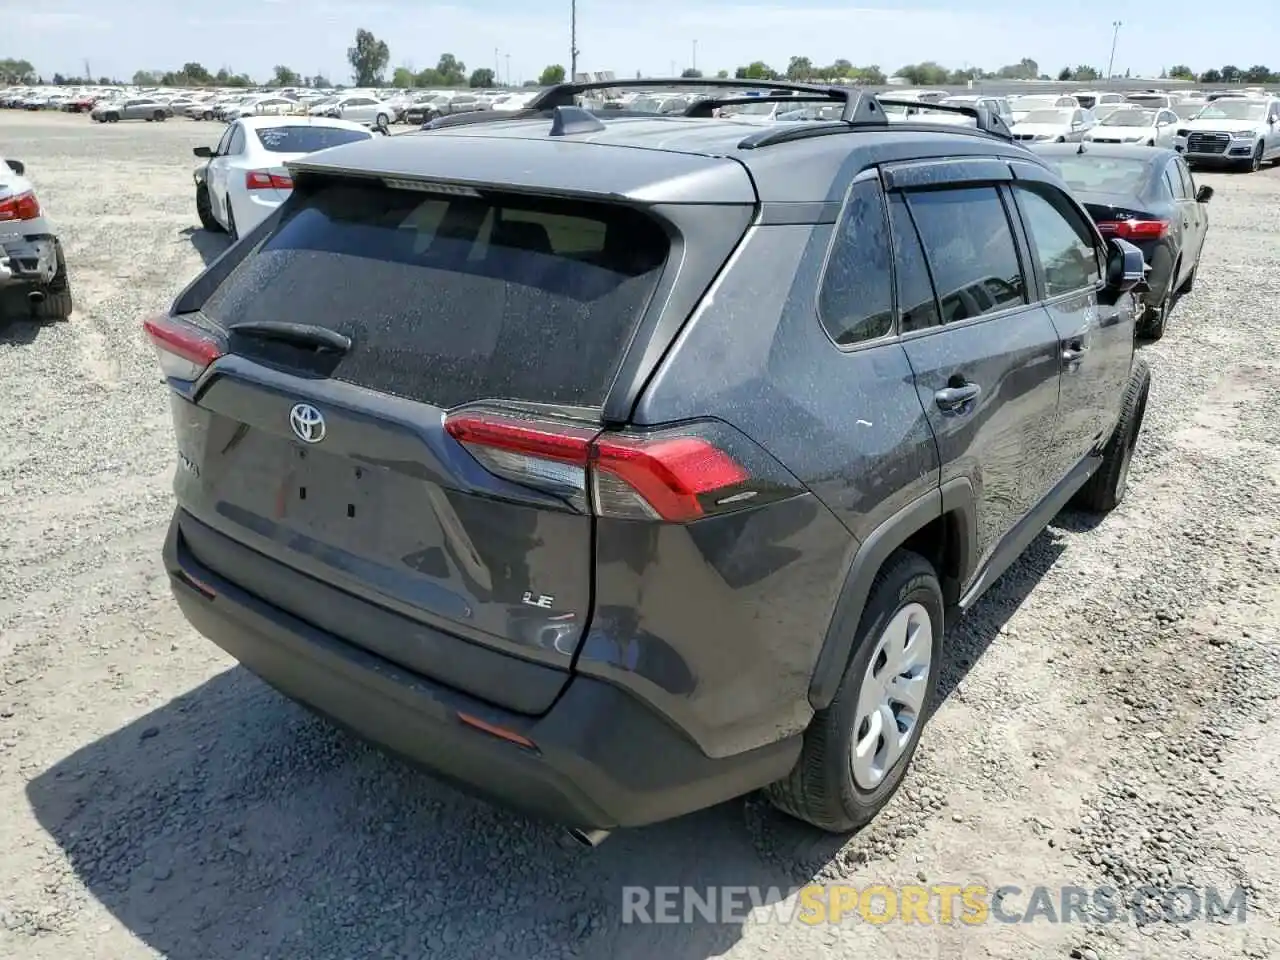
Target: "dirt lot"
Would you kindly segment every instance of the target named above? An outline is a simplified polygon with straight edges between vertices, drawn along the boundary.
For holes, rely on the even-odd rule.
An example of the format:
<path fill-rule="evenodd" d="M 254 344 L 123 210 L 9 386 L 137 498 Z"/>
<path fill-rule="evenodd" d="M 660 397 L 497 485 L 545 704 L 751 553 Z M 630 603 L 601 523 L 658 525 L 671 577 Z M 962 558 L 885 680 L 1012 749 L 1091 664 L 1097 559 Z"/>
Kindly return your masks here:
<path fill-rule="evenodd" d="M 216 139 L 215 127 L 184 121 L 99 126 L 77 117 L 0 113 L 0 154 L 25 160 L 51 215 L 62 225 L 78 309 L 70 323 L 39 328 L 20 318 L 0 323 L 0 957 L 34 960 L 271 957 L 716 957 L 1224 957 L 1280 955 L 1276 891 L 1280 876 L 1280 744 L 1273 717 L 1280 681 L 1280 450 L 1275 427 L 1280 391 L 1280 173 L 1202 175 L 1218 190 L 1197 290 L 1179 305 L 1164 342 L 1144 349 L 1155 383 L 1128 502 L 1100 525 L 1066 513 L 952 634 L 945 697 L 903 791 L 874 826 L 846 842 L 823 839 L 749 800 L 613 838 L 586 856 L 559 849 L 555 831 L 474 801 L 328 728 L 256 681 L 186 626 L 169 595 L 159 558 L 174 463 L 167 399 L 139 320 L 167 303 L 223 242 L 196 229 L 189 148 Z M 622 924 L 623 885 L 774 885 L 785 891 L 812 880 L 1016 884 L 1013 912 L 1025 910 L 1030 887 L 1186 885 L 1248 891 L 1246 923 L 987 923 L 982 925 Z"/>

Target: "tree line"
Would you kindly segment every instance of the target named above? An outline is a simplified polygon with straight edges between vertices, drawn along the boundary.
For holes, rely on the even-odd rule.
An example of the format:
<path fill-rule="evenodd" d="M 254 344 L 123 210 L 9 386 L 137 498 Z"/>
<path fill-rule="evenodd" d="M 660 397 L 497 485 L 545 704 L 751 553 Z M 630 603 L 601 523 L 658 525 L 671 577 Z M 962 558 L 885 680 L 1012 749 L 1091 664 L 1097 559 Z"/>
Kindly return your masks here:
<path fill-rule="evenodd" d="M 1026 58 L 993 71 L 975 67 L 951 68 L 933 61 L 905 65 L 892 74 L 918 86 L 954 86 L 982 80 L 1049 80 L 1089 82 L 1101 79 L 1103 72 L 1090 65 L 1065 66 L 1053 76 L 1044 72 L 1033 58 Z M 858 66 L 841 58 L 828 65 L 815 65 L 809 57 L 793 56 L 781 71 L 760 60 L 736 68 L 731 75 L 739 79 L 845 82 L 875 86 L 885 85 L 889 76 L 879 65 Z M 450 52 L 440 56 L 435 66 L 416 71 L 406 66 L 394 67 L 388 82 L 395 88 L 430 87 L 457 87 L 490 88 L 503 85 L 494 68 L 483 67 L 468 71 L 466 65 Z M 250 87 L 259 85 L 248 74 L 224 68 L 212 72 L 197 62 L 187 62 L 178 70 L 160 71 L 139 70 L 132 75 L 132 83 L 139 86 L 194 87 Z M 370 31 L 360 28 L 346 54 L 357 87 L 373 87 L 387 84 L 390 48 Z M 1181 63 L 1160 72 L 1161 79 L 1188 80 L 1212 85 L 1242 83 L 1280 83 L 1280 72 L 1261 64 L 1245 68 L 1229 65 L 1198 72 Z M 305 76 L 284 65 L 275 66 L 267 86 L 328 88 L 333 86 L 325 75 Z M 28 60 L 0 59 L 0 83 L 45 83 Z M 562 83 L 567 73 L 561 64 L 548 65 L 536 80 L 525 81 L 528 86 Z M 93 78 L 64 76 L 55 72 L 52 84 L 94 83 Z M 98 85 L 119 84 L 120 80 L 103 76 L 96 79 Z M 690 68 L 682 72 L 685 78 L 702 77 L 703 72 Z M 731 73 L 722 69 L 715 76 L 726 79 Z"/>

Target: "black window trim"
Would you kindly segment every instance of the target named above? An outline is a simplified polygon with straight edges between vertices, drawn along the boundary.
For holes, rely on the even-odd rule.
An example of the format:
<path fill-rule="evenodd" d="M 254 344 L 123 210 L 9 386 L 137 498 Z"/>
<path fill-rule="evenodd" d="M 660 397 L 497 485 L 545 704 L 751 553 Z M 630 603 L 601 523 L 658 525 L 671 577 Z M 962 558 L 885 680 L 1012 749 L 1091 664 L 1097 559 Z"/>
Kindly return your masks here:
<path fill-rule="evenodd" d="M 889 331 L 876 337 L 868 338 L 852 344 L 840 344 L 835 340 L 822 317 L 821 308 L 821 294 L 833 252 L 839 240 L 841 228 L 854 191 L 863 183 L 872 182 L 876 185 L 882 214 L 887 232 L 892 239 L 892 227 L 889 215 L 887 192 L 881 181 L 881 173 L 878 167 L 870 167 L 860 172 L 851 179 L 832 227 L 814 290 L 812 306 L 814 316 L 823 335 L 833 347 L 842 353 L 848 354 L 894 342 L 899 338 L 897 298 L 896 294 L 897 272 L 896 263 L 890 250 L 890 299 L 892 319 Z"/>
<path fill-rule="evenodd" d="M 931 291 L 938 322 L 928 327 L 899 333 L 899 340 L 910 340 L 939 331 L 945 326 L 942 321 L 942 309 L 932 266 L 925 248 L 910 204 L 906 199 L 907 190 L 894 191 L 903 198 L 903 208 L 911 225 L 916 245 L 919 250 Z M 891 258 L 893 263 L 893 276 L 894 280 L 893 295 L 894 326 L 895 330 L 900 330 L 901 306 L 898 300 L 897 267 L 896 258 Z M 889 222 L 891 249 L 896 250 L 897 240 L 893 227 L 893 218 L 890 214 Z M 886 194 L 886 207 L 891 207 L 890 197 Z"/>
<path fill-rule="evenodd" d="M 1017 190 L 1012 190 L 1009 198 L 1016 212 L 1019 230 L 1027 246 L 1028 257 L 1035 275 L 1037 298 L 1036 303 L 1047 306 L 1078 297 L 1087 290 L 1100 291 L 1105 282 L 1106 272 L 1105 247 L 1100 243 L 1101 237 L 1092 218 L 1080 206 L 1068 192 L 1047 181 L 1025 179 L 1017 182 L 1017 187 L 1033 192 L 1054 189 L 1090 228 L 1094 239 L 1093 247 L 1099 272 L 1099 281 L 1092 286 L 1049 296 L 1045 280 L 1031 246 L 1031 237 L 1021 204 L 1017 199 Z"/>
<path fill-rule="evenodd" d="M 989 187 L 995 190 L 1008 221 L 1028 302 L 948 323 L 941 320 L 940 299 L 928 250 L 920 237 L 921 247 L 934 291 L 940 322 L 935 326 L 902 334 L 899 339 L 905 341 L 1006 318 L 1039 306 L 1043 301 L 1042 290 L 1032 285 L 1033 277 L 1028 272 L 1028 251 L 1019 214 L 1015 217 L 1007 194 L 1009 179 L 990 182 L 966 179 L 931 184 L 927 187 L 914 187 L 897 191 L 908 197 L 907 207 L 913 226 L 917 226 L 909 199 L 910 194 Z M 1037 275 L 1033 280 L 1038 286 L 1039 280 Z"/>

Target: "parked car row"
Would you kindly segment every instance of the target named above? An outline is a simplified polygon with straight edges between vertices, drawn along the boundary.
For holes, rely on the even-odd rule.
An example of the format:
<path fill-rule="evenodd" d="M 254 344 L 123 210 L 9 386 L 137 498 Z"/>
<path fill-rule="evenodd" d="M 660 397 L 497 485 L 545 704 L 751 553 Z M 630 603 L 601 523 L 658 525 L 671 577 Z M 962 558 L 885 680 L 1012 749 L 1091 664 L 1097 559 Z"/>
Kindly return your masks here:
<path fill-rule="evenodd" d="M 285 115 L 314 115 L 347 119 L 371 125 L 420 124 L 440 116 L 479 110 L 517 110 L 535 94 L 525 91 L 495 90 L 347 90 L 327 91 L 303 88 L 215 91 L 173 91 L 86 87 L 77 89 L 61 88 L 46 89 L 14 88 L 0 92 L 0 107 L 89 113 L 96 121 L 111 122 L 133 119 L 159 120 L 175 116 L 198 120 L 229 120 L 244 116 Z"/>

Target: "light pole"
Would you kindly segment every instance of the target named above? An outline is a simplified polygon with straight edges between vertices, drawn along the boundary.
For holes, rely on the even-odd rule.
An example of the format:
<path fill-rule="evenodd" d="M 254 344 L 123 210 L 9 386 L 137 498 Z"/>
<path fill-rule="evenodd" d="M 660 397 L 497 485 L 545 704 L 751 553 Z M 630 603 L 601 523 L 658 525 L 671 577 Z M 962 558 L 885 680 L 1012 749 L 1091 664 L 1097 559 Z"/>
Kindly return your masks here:
<path fill-rule="evenodd" d="M 511 87 L 510 62 L 511 54 L 505 54 L 506 74 L 506 86 Z"/>
<path fill-rule="evenodd" d="M 697 67 L 697 46 L 698 42 L 695 38 L 692 42 L 692 55 L 691 68 L 696 71 Z"/>
<path fill-rule="evenodd" d="M 569 82 L 575 82 L 577 73 L 577 59 L 579 51 L 577 47 L 576 36 L 576 0 L 571 0 L 571 49 Z"/>
<path fill-rule="evenodd" d="M 494 75 L 495 85 L 500 82 L 501 72 L 501 65 L 499 48 L 496 46 L 494 51 L 495 57 L 495 70 Z"/>
<path fill-rule="evenodd" d="M 1122 25 L 1122 21 L 1114 21 L 1112 25 L 1113 27 L 1113 38 L 1106 76 L 1107 81 L 1110 81 L 1113 75 L 1114 60 L 1118 38 L 1118 32 Z"/>

